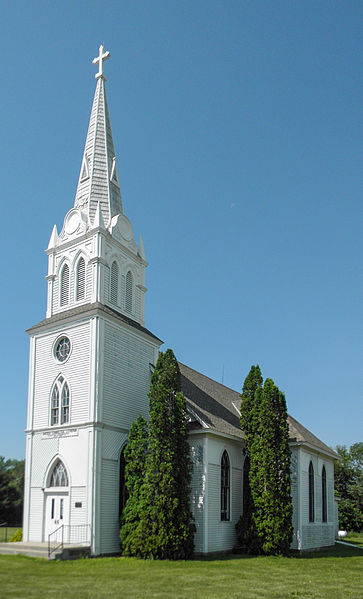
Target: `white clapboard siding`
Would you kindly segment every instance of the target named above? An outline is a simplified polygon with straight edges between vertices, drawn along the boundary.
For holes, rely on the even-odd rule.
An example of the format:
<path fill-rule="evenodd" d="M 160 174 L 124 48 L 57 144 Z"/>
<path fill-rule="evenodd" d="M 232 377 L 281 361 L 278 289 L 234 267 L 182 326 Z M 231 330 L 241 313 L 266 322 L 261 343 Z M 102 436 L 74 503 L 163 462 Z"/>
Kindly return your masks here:
<path fill-rule="evenodd" d="M 231 469 L 232 475 L 231 502 L 231 518 L 232 522 L 236 523 L 239 519 L 242 513 L 243 508 L 242 501 L 243 494 L 242 493 L 242 487 L 243 483 L 242 474 L 242 469 L 232 467 L 234 468 Z"/>
<path fill-rule="evenodd" d="M 220 516 L 220 479 L 221 475 L 220 466 L 213 464 L 208 464 L 208 552 L 229 550 L 233 548 L 235 544 L 235 524 L 233 520 L 229 521 L 221 521 Z"/>
<path fill-rule="evenodd" d="M 31 514 L 31 518 L 29 520 L 29 534 L 28 541 L 41 542 L 42 540 L 43 518 L 43 492 L 41 488 L 30 488 L 30 498 L 29 513 Z"/>
<path fill-rule="evenodd" d="M 75 424 L 87 421 L 89 413 L 89 394 L 90 360 L 89 348 L 90 338 L 90 326 L 88 321 L 75 327 L 59 330 L 58 334 L 54 333 L 37 338 L 36 343 L 34 390 L 34 428 L 47 427 L 50 422 L 50 396 L 53 383 L 60 373 L 66 378 L 70 389 L 70 424 Z M 53 357 L 53 344 L 61 333 L 68 336 L 71 342 L 71 354 L 68 360 L 62 364 L 58 363 Z"/>
<path fill-rule="evenodd" d="M 47 482 L 45 479 L 46 472 L 53 459 L 59 454 L 59 439 L 57 438 L 50 439 L 43 436 L 43 433 L 33 435 L 33 452 L 31 464 L 31 486 L 41 488 L 46 486 Z"/>
<path fill-rule="evenodd" d="M 84 487 L 72 487 L 70 491 L 70 524 L 74 526 L 87 524 L 87 489 L 84 485 Z M 76 507 L 76 504 L 81 504 L 81 507 Z"/>
<path fill-rule="evenodd" d="M 148 413 L 148 394 L 150 383 L 150 362 L 153 362 L 153 348 L 151 344 L 129 333 L 120 326 L 110 324 L 105 321 L 104 334 L 104 346 L 103 419 L 105 423 L 129 429 L 133 421 L 141 414 L 146 417 Z"/>
<path fill-rule="evenodd" d="M 100 553 L 104 554 L 116 552 L 120 551 L 120 539 L 119 534 L 120 530 L 119 521 L 119 460 L 102 459 L 101 487 L 100 491 L 101 499 L 100 522 Z"/>

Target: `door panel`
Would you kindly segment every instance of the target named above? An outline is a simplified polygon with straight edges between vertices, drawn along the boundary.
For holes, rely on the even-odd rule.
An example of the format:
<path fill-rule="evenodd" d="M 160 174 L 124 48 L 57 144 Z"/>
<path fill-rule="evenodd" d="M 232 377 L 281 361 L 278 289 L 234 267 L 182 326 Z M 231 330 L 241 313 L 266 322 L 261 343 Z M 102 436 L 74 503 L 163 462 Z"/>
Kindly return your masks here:
<path fill-rule="evenodd" d="M 50 494 L 46 496 L 45 505 L 45 541 L 48 541 L 48 536 L 63 525 L 69 523 L 69 501 L 68 494 L 62 493 L 57 494 Z M 64 542 L 67 542 L 66 536 L 67 528 L 63 533 L 63 538 Z M 59 540 L 61 540 L 61 535 L 62 531 L 60 531 L 60 536 Z"/>

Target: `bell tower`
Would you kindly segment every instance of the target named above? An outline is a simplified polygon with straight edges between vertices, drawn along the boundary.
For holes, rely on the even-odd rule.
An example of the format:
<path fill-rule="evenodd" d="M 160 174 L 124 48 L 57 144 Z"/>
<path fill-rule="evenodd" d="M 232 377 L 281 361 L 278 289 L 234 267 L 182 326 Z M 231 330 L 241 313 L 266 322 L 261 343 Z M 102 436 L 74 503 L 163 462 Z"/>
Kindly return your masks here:
<path fill-rule="evenodd" d="M 155 364 L 161 341 L 145 328 L 144 311 L 146 261 L 142 237 L 136 245 L 131 223 L 124 213 L 106 93 L 104 63 L 111 55 L 100 46 L 98 55 L 92 62 L 98 66 L 95 91 L 74 203 L 64 219 L 63 227 L 59 234 L 55 225 L 48 244 L 47 306 L 46 319 L 28 330 L 30 337 L 30 354 L 23 540 L 46 542 L 61 527 L 71 543 L 78 531 L 87 536 L 93 555 L 116 552 L 119 548 L 119 494 L 120 454 L 125 443 L 130 425 L 140 413 L 147 417 L 150 364 Z"/>

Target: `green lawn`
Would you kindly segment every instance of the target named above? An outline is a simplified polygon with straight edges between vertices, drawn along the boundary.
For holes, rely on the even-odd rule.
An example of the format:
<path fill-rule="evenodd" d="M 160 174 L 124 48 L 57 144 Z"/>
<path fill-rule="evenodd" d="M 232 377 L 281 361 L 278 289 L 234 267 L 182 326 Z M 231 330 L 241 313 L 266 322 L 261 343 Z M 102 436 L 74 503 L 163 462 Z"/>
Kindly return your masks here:
<path fill-rule="evenodd" d="M 363 532 L 358 533 L 354 532 L 350 532 L 347 537 L 346 537 L 340 540 L 352 543 L 353 543 L 363 548 Z"/>
<path fill-rule="evenodd" d="M 289 558 L 267 557 L 250 558 L 245 556 L 230 556 L 218 559 L 195 560 L 186 562 L 144 561 L 131 558 L 103 558 L 63 562 L 49 562 L 35 558 L 0 555 L 0 582 L 1 596 L 8 598 L 22 598 L 95 599 L 111 598 L 134 599 L 172 598 L 185 599 L 276 599 L 280 598 L 309 599 L 363 599 L 363 553 L 361 549 L 341 545 L 331 549 Z"/>

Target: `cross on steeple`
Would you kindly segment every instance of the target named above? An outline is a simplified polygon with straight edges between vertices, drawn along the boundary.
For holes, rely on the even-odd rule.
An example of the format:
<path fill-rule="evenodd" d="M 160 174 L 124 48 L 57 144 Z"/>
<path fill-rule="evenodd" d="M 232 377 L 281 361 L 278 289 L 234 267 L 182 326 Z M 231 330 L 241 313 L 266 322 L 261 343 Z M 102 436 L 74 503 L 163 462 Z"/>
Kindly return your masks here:
<path fill-rule="evenodd" d="M 99 56 L 94 58 L 92 62 L 95 64 L 99 63 L 99 69 L 98 73 L 95 74 L 95 78 L 97 79 L 101 77 L 105 80 L 106 79 L 103 73 L 103 61 L 108 59 L 110 56 L 110 52 L 108 51 L 104 52 L 104 48 L 102 44 L 99 48 Z"/>

